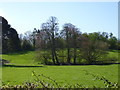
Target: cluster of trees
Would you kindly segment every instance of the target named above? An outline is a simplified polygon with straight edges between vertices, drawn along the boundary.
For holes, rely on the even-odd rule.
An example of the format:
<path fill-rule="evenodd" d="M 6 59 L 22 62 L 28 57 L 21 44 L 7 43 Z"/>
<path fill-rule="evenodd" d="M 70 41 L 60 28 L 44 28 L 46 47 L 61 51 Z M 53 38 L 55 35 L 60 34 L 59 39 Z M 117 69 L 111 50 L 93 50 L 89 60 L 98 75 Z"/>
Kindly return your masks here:
<path fill-rule="evenodd" d="M 33 32 L 29 31 L 27 31 L 27 33 L 26 31 L 24 35 L 22 34 L 19 35 L 19 37 L 21 44 L 21 50 L 24 51 L 28 51 L 35 50 L 35 39 L 33 35 Z"/>
<path fill-rule="evenodd" d="M 112 49 L 112 50 L 119 49 L 120 51 L 120 42 L 112 33 L 102 32 L 84 33 L 81 32 L 79 28 L 78 28 L 74 25 L 70 23 L 68 23 L 64 24 L 62 30 L 59 30 L 59 26 L 58 20 L 57 18 L 52 16 L 52 17 L 49 18 L 49 20 L 41 25 L 41 29 L 38 29 L 34 28 L 33 32 L 27 31 L 23 36 L 22 34 L 18 36 L 17 31 L 9 25 L 6 19 L 2 18 L 2 45 L 3 53 L 13 52 L 18 51 L 25 50 L 29 51 L 30 50 L 36 50 L 36 58 L 34 59 L 41 60 L 42 63 L 49 64 L 77 64 L 83 61 L 84 61 L 90 64 L 102 57 L 102 56 L 106 54 L 107 50 Z"/>
<path fill-rule="evenodd" d="M 27 33 L 23 36 L 18 35 L 17 30 L 10 26 L 12 25 L 8 24 L 8 21 L 3 17 L 1 17 L 1 19 L 0 23 L 2 27 L 2 32 L 1 33 L 3 34 L 0 35 L 2 38 L 2 53 L 11 53 L 20 51 L 24 51 L 29 50 L 27 51 L 32 50 L 34 50 L 34 47 L 32 47 L 32 44 L 29 39 L 31 38 L 30 33 L 27 34 Z"/>
<path fill-rule="evenodd" d="M 15 52 L 20 50 L 20 42 L 17 31 L 9 25 L 7 20 L 3 17 L 1 17 L 2 19 L 0 20 L 2 20 L 0 24 L 3 24 L 1 25 L 2 27 L 2 35 L 1 33 L 2 37 L 2 53 L 8 53 Z"/>
<path fill-rule="evenodd" d="M 67 23 L 63 25 L 63 29 L 60 31 L 59 32 L 58 21 L 56 17 L 50 17 L 49 20 L 41 25 L 41 30 L 34 29 L 35 43 L 34 42 L 37 51 L 39 51 L 38 56 L 37 54 L 37 59 L 46 64 L 50 64 L 52 59 L 52 63 L 55 64 L 77 64 L 81 62 L 80 60 L 85 60 L 87 63 L 92 64 L 92 63 L 100 58 L 104 55 L 105 55 L 107 50 L 110 49 L 114 49 L 112 50 L 118 49 L 119 44 L 117 43 L 119 42 L 115 36 L 114 37 L 112 33 L 108 34 L 107 32 L 102 32 L 86 33 L 81 33 L 81 31 L 74 25 L 70 23 Z M 120 50 L 120 47 L 119 48 Z"/>

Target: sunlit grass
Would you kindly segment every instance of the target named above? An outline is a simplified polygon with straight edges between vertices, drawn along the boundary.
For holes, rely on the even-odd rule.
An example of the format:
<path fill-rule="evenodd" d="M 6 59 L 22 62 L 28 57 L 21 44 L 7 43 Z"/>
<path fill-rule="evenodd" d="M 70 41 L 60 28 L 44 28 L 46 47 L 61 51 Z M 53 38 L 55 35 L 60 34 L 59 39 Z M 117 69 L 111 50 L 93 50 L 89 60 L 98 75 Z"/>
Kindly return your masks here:
<path fill-rule="evenodd" d="M 86 70 L 91 73 L 96 74 L 94 75 L 104 76 L 109 80 L 113 82 L 117 82 L 118 80 L 118 65 L 105 65 L 101 66 L 97 65 L 90 65 L 86 66 L 50 66 L 36 67 L 32 68 L 34 67 L 29 68 L 27 67 L 22 68 L 24 67 L 19 68 L 17 67 L 3 67 L 3 81 L 6 85 L 7 84 L 9 83 L 10 85 L 21 84 L 24 82 L 32 82 L 34 81 L 34 77 L 32 75 L 32 71 L 34 71 L 38 74 L 43 74 L 52 78 L 58 81 L 58 83 L 63 84 L 61 85 L 68 84 L 73 84 L 77 83 L 82 84 L 88 86 L 96 85 L 97 86 L 102 87 L 104 83 L 102 81 L 94 80 L 95 78 L 90 75 L 87 75 L 85 71 Z"/>
<path fill-rule="evenodd" d="M 15 64 L 20 65 L 20 64 L 25 65 L 33 65 L 38 63 L 34 60 L 34 55 L 35 57 L 34 52 L 35 51 L 30 51 L 22 54 L 16 53 L 12 54 L 8 54 L 2 55 L 2 58 L 10 61 L 11 64 Z"/>
<path fill-rule="evenodd" d="M 104 76 L 109 80 L 112 82 L 118 82 L 118 64 L 108 65 L 93 65 L 75 66 L 55 66 L 41 65 L 41 67 L 32 67 L 36 65 L 39 66 L 37 61 L 36 63 L 34 60 L 34 51 L 29 51 L 31 52 L 28 52 L 21 54 L 18 53 L 14 54 L 3 55 L 2 58 L 10 61 L 10 64 L 8 65 L 16 65 L 12 67 L 3 67 L 2 70 L 2 78 L 3 84 L 16 85 L 21 84 L 27 82 L 34 82 L 34 77 L 32 75 L 32 71 L 35 71 L 37 75 L 41 74 L 45 74 L 44 75 L 52 78 L 56 80 L 59 84 L 63 85 L 68 84 L 73 85 L 71 84 L 76 84 L 76 83 L 91 87 L 94 85 L 95 86 L 99 87 L 103 87 L 104 85 L 103 81 L 95 80 L 95 78 L 90 75 L 87 75 L 85 71 L 87 71 L 96 75 L 103 76 Z M 113 52 L 112 50 L 110 53 L 109 51 L 108 57 L 118 57 L 117 52 L 118 51 Z M 20 66 L 27 66 L 25 67 L 18 67 Z M 45 79 L 42 77 L 40 77 L 40 79 Z M 31 67 L 29 67 L 30 65 Z"/>

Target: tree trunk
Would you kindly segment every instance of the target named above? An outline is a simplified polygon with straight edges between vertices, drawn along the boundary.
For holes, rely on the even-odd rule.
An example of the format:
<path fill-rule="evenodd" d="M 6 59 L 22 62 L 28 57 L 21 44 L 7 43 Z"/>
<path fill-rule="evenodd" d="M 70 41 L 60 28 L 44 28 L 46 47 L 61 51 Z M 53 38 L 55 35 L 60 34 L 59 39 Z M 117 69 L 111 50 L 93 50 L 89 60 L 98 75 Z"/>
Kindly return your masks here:
<path fill-rule="evenodd" d="M 70 48 L 68 46 L 67 53 L 67 63 L 70 64 Z"/>
<path fill-rule="evenodd" d="M 67 63 L 70 64 L 70 49 L 69 42 L 68 37 L 69 39 L 68 35 L 68 31 L 66 32 L 66 36 L 67 48 Z"/>
<path fill-rule="evenodd" d="M 54 50 L 54 53 L 57 64 L 59 64 L 59 61 L 57 57 L 56 50 Z"/>
<path fill-rule="evenodd" d="M 52 58 L 55 65 L 56 63 L 59 64 L 59 63 L 56 52 L 55 44 L 54 33 L 52 33 Z M 56 61 L 56 62 L 55 63 L 55 61 Z"/>
<path fill-rule="evenodd" d="M 55 58 L 55 54 L 54 51 L 55 53 L 54 47 L 55 49 L 54 44 L 54 33 L 52 33 L 52 40 L 51 44 L 52 48 L 52 58 L 54 65 L 55 63 L 55 59 L 54 56 Z"/>
<path fill-rule="evenodd" d="M 76 64 L 76 46 L 74 49 L 74 64 Z"/>
<path fill-rule="evenodd" d="M 52 52 L 52 59 L 54 65 L 55 63 L 54 54 L 53 45 L 51 50 Z"/>

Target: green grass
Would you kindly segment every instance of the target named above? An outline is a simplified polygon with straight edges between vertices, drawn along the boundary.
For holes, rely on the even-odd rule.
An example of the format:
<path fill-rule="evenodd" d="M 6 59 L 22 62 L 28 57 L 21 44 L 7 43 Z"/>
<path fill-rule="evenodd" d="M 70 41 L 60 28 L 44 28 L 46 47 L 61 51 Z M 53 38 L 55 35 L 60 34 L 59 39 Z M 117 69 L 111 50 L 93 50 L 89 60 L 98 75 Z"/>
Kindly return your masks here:
<path fill-rule="evenodd" d="M 34 81 L 34 77 L 32 75 L 32 71 L 35 71 L 37 75 L 38 74 L 44 74 L 44 75 L 52 78 L 56 80 L 59 84 L 63 85 L 68 84 L 72 85 L 77 83 L 85 86 L 92 87 L 94 85 L 98 87 L 104 87 L 104 85 L 103 81 L 95 80 L 94 80 L 95 78 L 93 76 L 89 75 L 87 75 L 85 71 L 87 71 L 93 74 L 101 76 L 105 76 L 106 78 L 112 82 L 118 82 L 118 64 L 115 64 L 111 65 L 95 65 L 77 66 L 52 66 L 44 65 L 41 67 L 2 67 L 2 79 L 3 83 L 11 85 L 16 85 L 21 84 L 25 82 L 32 82 Z M 31 51 L 26 53 L 20 54 L 15 54 L 3 55 L 2 58 L 10 61 L 10 63 L 17 66 L 24 65 L 24 66 L 26 65 L 30 66 L 37 65 L 38 62 L 35 62 L 34 59 L 34 52 Z M 111 51 L 110 53 L 109 51 L 108 57 L 115 57 L 115 59 L 118 55 L 117 51 Z M 40 77 L 40 79 L 44 79 L 46 78 Z"/>
<path fill-rule="evenodd" d="M 117 56 L 120 56 L 120 51 L 112 50 L 112 52 L 111 50 L 107 56 L 110 58 L 114 58 L 118 60 L 120 63 L 120 58 Z"/>
<path fill-rule="evenodd" d="M 77 83 L 82 84 L 86 86 L 91 86 L 95 85 L 101 87 L 103 86 L 103 82 L 101 81 L 97 81 L 99 80 L 94 81 L 94 77 L 93 77 L 90 75 L 86 75 L 86 72 L 83 70 L 86 70 L 91 73 L 96 74 L 94 75 L 104 76 L 109 80 L 113 82 L 117 82 L 118 80 L 118 65 L 107 65 L 109 66 L 105 65 L 101 66 L 97 65 L 90 65 L 86 66 L 46 66 L 34 68 L 29 68 L 23 67 L 25 68 L 21 67 L 22 68 L 16 67 L 3 67 L 3 78 L 2 78 L 4 83 L 7 84 L 9 83 L 10 85 L 21 84 L 24 82 L 30 82 L 34 81 L 34 77 L 32 75 L 32 71 L 34 71 L 38 74 L 44 74 L 45 76 L 49 76 L 54 79 L 58 81 L 58 83 L 63 84 L 61 85 L 68 84 L 73 84 Z"/>
<path fill-rule="evenodd" d="M 20 54 L 22 53 L 18 54 L 20 53 L 8 54 L 2 55 L 2 58 L 10 61 L 11 64 L 20 65 L 20 64 L 25 65 L 35 65 L 39 62 L 36 62 L 34 59 L 35 54 L 34 56 L 34 51 L 30 51 L 25 53 Z"/>
<path fill-rule="evenodd" d="M 11 64 L 19 65 L 23 64 L 21 65 L 36 65 L 40 62 L 39 61 L 35 61 L 35 52 L 33 51 L 28 51 L 30 52 L 20 53 L 8 54 L 2 55 L 2 58 L 10 61 Z M 118 54 L 119 56 L 120 54 L 120 53 L 117 52 L 119 51 L 114 50 L 110 51 L 109 51 L 107 56 L 104 58 L 111 58 L 119 60 L 117 59 L 119 59 L 120 62 L 120 58 L 118 58 Z"/>

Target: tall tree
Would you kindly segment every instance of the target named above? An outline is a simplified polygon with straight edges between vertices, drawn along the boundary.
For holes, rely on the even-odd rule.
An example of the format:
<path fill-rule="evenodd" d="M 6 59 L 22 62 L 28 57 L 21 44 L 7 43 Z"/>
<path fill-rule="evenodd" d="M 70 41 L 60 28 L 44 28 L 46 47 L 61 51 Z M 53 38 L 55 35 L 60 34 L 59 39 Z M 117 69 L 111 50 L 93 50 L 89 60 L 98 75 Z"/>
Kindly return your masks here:
<path fill-rule="evenodd" d="M 66 42 L 67 54 L 67 63 L 70 64 L 70 58 L 71 60 L 70 53 L 70 39 L 71 35 L 70 32 L 70 28 L 71 24 L 69 23 L 65 24 L 64 23 L 63 30 L 61 32 L 61 33 L 63 37 L 64 39 L 65 37 Z"/>
<path fill-rule="evenodd" d="M 49 41 L 50 39 L 51 53 L 53 62 L 55 65 L 55 63 L 59 64 L 59 61 L 56 53 L 55 40 L 55 39 L 57 35 L 58 29 L 58 21 L 56 17 L 51 16 L 48 21 L 48 22 L 42 24 L 42 30 L 44 30 L 44 31 L 48 36 Z"/>
<path fill-rule="evenodd" d="M 7 20 L 3 17 L 2 18 L 2 52 L 5 53 L 13 52 L 21 50 L 20 49 L 20 42 L 17 31 L 9 25 Z"/>
<path fill-rule="evenodd" d="M 61 32 L 62 36 L 64 37 L 66 41 L 67 55 L 67 63 L 70 64 L 71 62 L 71 57 L 70 53 L 71 47 L 75 50 L 73 50 L 73 56 L 74 54 L 73 58 L 74 60 L 74 64 L 76 64 L 76 57 L 77 45 L 77 41 L 78 37 L 80 34 L 80 33 L 79 29 L 74 26 L 74 25 L 70 23 L 66 23 L 65 25 L 64 23 L 63 30 Z"/>
<path fill-rule="evenodd" d="M 71 33 L 70 31 L 71 35 L 71 46 L 73 49 L 73 56 L 74 64 L 76 64 L 77 52 L 78 43 L 81 43 L 78 41 L 81 35 L 81 33 L 79 29 L 80 28 L 78 28 L 73 25 L 70 26 L 72 26 L 71 29 Z"/>

